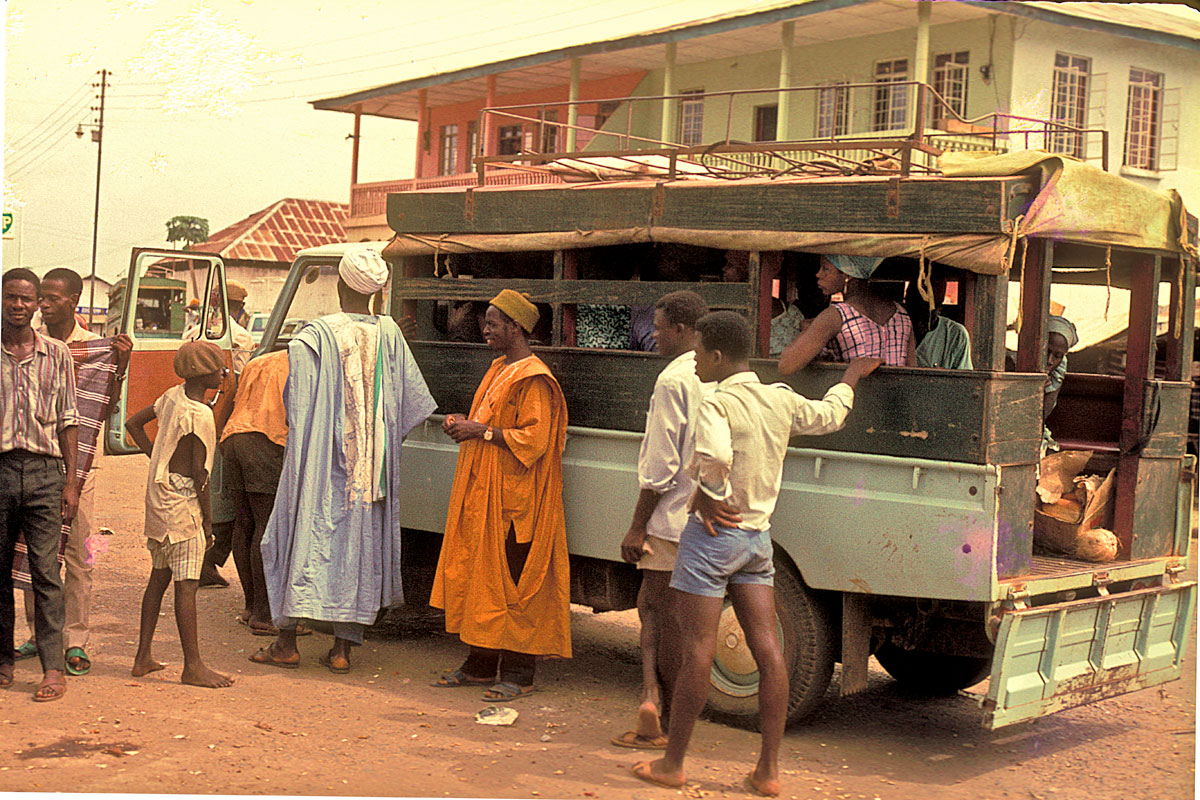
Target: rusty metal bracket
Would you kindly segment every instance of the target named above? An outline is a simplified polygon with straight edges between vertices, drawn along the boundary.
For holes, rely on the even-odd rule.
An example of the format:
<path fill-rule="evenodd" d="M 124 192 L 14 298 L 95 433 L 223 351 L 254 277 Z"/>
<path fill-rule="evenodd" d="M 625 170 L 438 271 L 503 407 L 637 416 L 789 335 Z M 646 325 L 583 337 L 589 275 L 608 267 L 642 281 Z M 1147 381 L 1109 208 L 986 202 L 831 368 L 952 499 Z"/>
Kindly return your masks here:
<path fill-rule="evenodd" d="M 465 191 L 464 206 L 464 219 L 469 222 L 474 220 L 475 212 L 474 191 L 474 187 L 467 187 Z"/>
<path fill-rule="evenodd" d="M 1015 584 L 1009 587 L 1006 601 L 1015 610 L 1023 610 L 1029 608 L 1028 602 L 1030 595 L 1024 584 Z"/>
<path fill-rule="evenodd" d="M 1092 580 L 1092 585 L 1097 588 L 1099 595 L 1104 596 L 1110 595 L 1107 586 L 1112 583 L 1112 579 L 1107 571 L 1093 573 Z"/>
<path fill-rule="evenodd" d="M 870 656 L 871 634 L 871 621 L 867 598 L 860 594 L 844 592 L 842 608 L 842 667 L 840 693 L 842 697 L 866 690 L 868 686 L 868 660 Z"/>
<path fill-rule="evenodd" d="M 1169 562 L 1165 569 L 1165 575 L 1169 578 L 1171 583 L 1177 583 L 1181 581 L 1180 577 L 1185 567 L 1177 561 Z"/>
<path fill-rule="evenodd" d="M 890 219 L 897 219 L 900 215 L 900 177 L 893 177 L 888 180 L 888 188 L 885 202 L 886 216 Z"/>

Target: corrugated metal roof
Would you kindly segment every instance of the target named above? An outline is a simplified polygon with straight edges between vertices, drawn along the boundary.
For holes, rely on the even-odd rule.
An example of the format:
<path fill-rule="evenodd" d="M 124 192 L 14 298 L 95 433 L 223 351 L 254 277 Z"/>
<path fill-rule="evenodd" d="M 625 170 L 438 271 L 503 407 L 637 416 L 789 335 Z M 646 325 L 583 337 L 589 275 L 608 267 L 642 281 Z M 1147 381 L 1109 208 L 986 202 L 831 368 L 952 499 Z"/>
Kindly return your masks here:
<path fill-rule="evenodd" d="M 217 253 L 227 260 L 267 261 L 290 264 L 299 250 L 345 241 L 344 224 L 349 212 L 348 204 L 326 201 L 285 198 L 211 235 L 207 241 L 188 248 L 195 251 Z"/>

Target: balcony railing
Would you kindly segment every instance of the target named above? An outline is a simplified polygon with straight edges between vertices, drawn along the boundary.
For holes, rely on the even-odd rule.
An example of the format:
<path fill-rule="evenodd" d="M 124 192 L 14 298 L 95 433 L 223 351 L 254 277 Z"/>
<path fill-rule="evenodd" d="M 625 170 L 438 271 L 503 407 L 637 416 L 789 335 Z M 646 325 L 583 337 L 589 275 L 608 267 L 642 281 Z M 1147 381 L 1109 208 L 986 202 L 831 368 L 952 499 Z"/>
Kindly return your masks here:
<path fill-rule="evenodd" d="M 939 174 L 937 158 L 947 151 L 1004 152 L 1012 148 L 1053 148 L 1064 140 L 1099 141 L 1102 166 L 1107 169 L 1108 134 L 1105 130 L 1076 128 L 1062 123 L 997 113 L 966 120 L 927 83 L 898 81 L 615 98 L 488 107 L 481 110 L 476 130 L 496 132 L 502 126 L 521 126 L 521 152 L 501 154 L 498 137 L 480 136 L 481 152 L 473 156 L 474 173 L 355 185 L 352 190 L 351 217 L 385 214 L 387 194 L 452 186 L 514 185 L 654 177 L 670 179 L 699 176 L 730 179 L 798 175 Z M 814 135 L 778 141 L 743 141 L 733 138 L 736 120 L 774 97 L 786 106 L 786 133 L 807 127 Z M 707 132 L 710 142 L 702 145 L 647 136 L 647 125 L 658 127 L 661 112 L 675 116 L 676 128 Z M 563 108 L 610 107 L 619 110 L 596 126 L 574 125 L 556 118 Z M 707 117 L 699 127 L 685 125 L 680 109 L 687 103 L 692 114 L 698 101 Z M 572 149 L 557 149 L 571 141 L 584 143 Z M 722 130 L 724 135 L 712 142 L 713 128 Z M 724 112 L 713 121 L 712 112 Z"/>

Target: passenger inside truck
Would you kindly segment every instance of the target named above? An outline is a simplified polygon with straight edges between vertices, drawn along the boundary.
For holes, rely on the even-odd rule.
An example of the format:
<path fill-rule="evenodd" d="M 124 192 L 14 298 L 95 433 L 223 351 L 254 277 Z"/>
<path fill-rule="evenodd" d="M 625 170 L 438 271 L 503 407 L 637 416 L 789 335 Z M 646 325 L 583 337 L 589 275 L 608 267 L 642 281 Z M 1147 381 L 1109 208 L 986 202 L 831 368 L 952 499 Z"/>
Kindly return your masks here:
<path fill-rule="evenodd" d="M 816 281 L 821 293 L 830 298 L 840 294 L 842 298 L 820 314 L 781 354 L 779 364 L 780 374 L 791 375 L 817 359 L 844 362 L 861 355 L 881 356 L 890 366 L 910 366 L 915 364 L 915 347 L 911 320 L 902 306 L 887 297 L 870 279 L 883 259 L 864 256 L 822 255 Z"/>

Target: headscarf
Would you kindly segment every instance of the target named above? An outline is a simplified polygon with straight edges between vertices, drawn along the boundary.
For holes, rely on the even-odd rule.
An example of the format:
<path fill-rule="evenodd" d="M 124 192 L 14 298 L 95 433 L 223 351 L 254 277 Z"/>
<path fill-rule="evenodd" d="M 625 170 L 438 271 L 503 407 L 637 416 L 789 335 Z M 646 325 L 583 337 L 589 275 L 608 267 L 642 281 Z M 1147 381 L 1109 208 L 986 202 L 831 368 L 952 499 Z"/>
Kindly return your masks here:
<path fill-rule="evenodd" d="M 226 366 L 224 356 L 220 348 L 208 341 L 190 341 L 184 343 L 176 353 L 173 364 L 176 374 L 185 380 L 219 372 Z"/>
<path fill-rule="evenodd" d="M 338 271 L 339 275 L 349 288 L 357 293 L 370 296 L 381 290 L 387 283 L 390 273 L 388 266 L 379 253 L 371 248 L 361 248 L 346 253 L 339 262 Z"/>
<path fill-rule="evenodd" d="M 825 257 L 841 272 L 849 277 L 864 280 L 869 278 L 884 259 L 875 257 L 837 254 L 826 254 Z"/>
<path fill-rule="evenodd" d="M 1047 334 L 1056 333 L 1062 335 L 1068 344 L 1068 350 L 1076 346 L 1080 340 L 1074 324 L 1064 317 L 1055 315 L 1048 316 Z"/>
<path fill-rule="evenodd" d="M 244 302 L 248 295 L 247 289 L 241 284 L 235 281 L 229 280 L 226 286 L 226 293 L 229 301 L 234 302 Z"/>
<path fill-rule="evenodd" d="M 539 318 L 539 314 L 535 305 L 529 300 L 527 295 L 508 289 L 504 289 L 489 302 L 504 313 L 524 329 L 527 333 L 531 333 Z"/>

